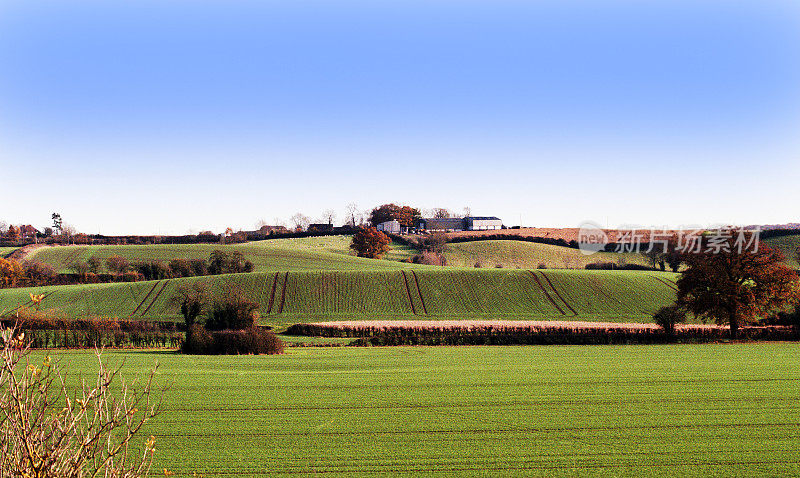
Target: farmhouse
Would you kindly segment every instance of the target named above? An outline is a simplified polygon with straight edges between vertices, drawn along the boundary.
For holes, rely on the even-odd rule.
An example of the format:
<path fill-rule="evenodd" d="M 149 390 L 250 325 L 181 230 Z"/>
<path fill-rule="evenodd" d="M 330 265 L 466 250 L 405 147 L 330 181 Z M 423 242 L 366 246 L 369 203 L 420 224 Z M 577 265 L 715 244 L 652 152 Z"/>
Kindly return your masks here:
<path fill-rule="evenodd" d="M 380 223 L 376 226 L 376 230 L 389 233 L 398 234 L 401 232 L 401 226 L 398 220 L 393 220 Z"/>
<path fill-rule="evenodd" d="M 424 218 L 419 220 L 418 225 L 418 229 L 429 231 L 456 231 L 487 230 L 502 229 L 502 220 L 496 217 L 482 216 L 470 216 L 462 218 Z"/>

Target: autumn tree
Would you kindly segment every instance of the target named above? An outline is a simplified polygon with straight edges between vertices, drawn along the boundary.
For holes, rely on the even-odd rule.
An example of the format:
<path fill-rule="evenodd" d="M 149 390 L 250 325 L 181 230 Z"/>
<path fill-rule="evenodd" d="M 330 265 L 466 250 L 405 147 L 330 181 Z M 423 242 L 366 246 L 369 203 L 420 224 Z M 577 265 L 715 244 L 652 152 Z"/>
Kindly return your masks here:
<path fill-rule="evenodd" d="M 387 235 L 373 227 L 361 227 L 353 236 L 350 248 L 354 250 L 359 257 L 363 257 L 379 259 L 390 250 L 389 244 L 392 242 Z"/>
<path fill-rule="evenodd" d="M 15 260 L 0 258 L 0 288 L 5 287 L 15 287 L 19 282 L 23 280 L 24 271 L 21 265 L 17 262 Z"/>
<path fill-rule="evenodd" d="M 376 226 L 381 223 L 393 220 L 397 220 L 401 226 L 408 227 L 412 227 L 416 218 L 420 217 L 420 210 L 407 206 L 401 206 L 391 203 L 379 206 L 373 209 L 370 214 L 369 220 L 372 225 Z"/>
<path fill-rule="evenodd" d="M 14 242 L 18 241 L 20 238 L 20 234 L 19 229 L 12 225 L 10 225 L 7 231 L 6 236 L 9 241 Z"/>
<path fill-rule="evenodd" d="M 741 248 L 740 237 L 733 234 L 724 237 L 705 236 L 700 243 L 700 252 L 684 253 L 684 260 L 688 267 L 677 282 L 678 290 L 678 304 L 702 319 L 712 320 L 721 325 L 729 324 L 732 338 L 737 337 L 739 328 L 768 314 L 777 312 L 798 300 L 798 276 L 796 272 L 782 263 L 784 258 L 782 253 L 763 244 L 756 243 L 756 247 Z"/>

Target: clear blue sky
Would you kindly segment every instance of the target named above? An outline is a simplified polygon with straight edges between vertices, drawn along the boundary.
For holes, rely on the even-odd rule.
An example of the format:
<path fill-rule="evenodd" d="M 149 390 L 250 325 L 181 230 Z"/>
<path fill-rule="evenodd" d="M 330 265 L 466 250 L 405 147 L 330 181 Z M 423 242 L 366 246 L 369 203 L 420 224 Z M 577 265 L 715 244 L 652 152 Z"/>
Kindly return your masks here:
<path fill-rule="evenodd" d="M 572 226 L 589 219 L 613 226 L 627 223 L 650 224 L 773 223 L 800 220 L 800 9 L 789 2 L 674 1 L 483 1 L 356 2 L 334 1 L 68 1 L 4 0 L 0 7 L 0 220 L 44 226 L 54 210 L 82 231 L 107 233 L 182 233 L 204 229 L 251 228 L 260 219 L 288 218 L 298 211 L 314 218 L 330 207 L 343 216 L 346 203 L 355 202 L 363 209 L 389 201 L 423 207 L 472 208 L 473 213 L 497 215 L 512 225 Z"/>

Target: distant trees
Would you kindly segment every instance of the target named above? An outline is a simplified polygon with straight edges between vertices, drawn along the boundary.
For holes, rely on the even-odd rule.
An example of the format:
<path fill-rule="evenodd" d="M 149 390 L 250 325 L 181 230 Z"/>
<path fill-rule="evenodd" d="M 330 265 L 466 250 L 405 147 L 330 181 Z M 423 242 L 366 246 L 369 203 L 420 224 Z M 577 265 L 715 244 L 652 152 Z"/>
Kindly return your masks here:
<path fill-rule="evenodd" d="M 387 235 L 373 227 L 361 227 L 353 236 L 350 248 L 354 250 L 359 257 L 364 257 L 378 259 L 382 258 L 384 254 L 390 250 L 391 239 Z"/>
<path fill-rule="evenodd" d="M 432 216 L 435 218 L 447 218 L 452 217 L 452 213 L 447 209 L 445 208 L 434 208 L 432 211 Z"/>
<path fill-rule="evenodd" d="M 60 214 L 60 213 L 55 212 L 51 214 L 51 218 L 53 222 L 53 229 L 55 229 L 60 235 L 62 232 L 63 224 L 63 220 Z"/>
<path fill-rule="evenodd" d="M 349 203 L 346 207 L 347 223 L 352 227 L 356 227 L 357 223 L 357 218 L 360 214 L 358 207 L 356 203 Z"/>
<path fill-rule="evenodd" d="M 19 231 L 20 230 L 15 227 L 16 226 L 10 225 L 6 233 L 6 237 L 9 241 L 14 242 L 19 241 L 21 236 Z"/>
<path fill-rule="evenodd" d="M 303 231 L 307 229 L 310 222 L 310 218 L 298 212 L 298 213 L 294 214 L 290 219 L 291 223 L 293 226 L 295 231 L 298 232 Z"/>
<path fill-rule="evenodd" d="M 780 252 L 760 243 L 757 249 L 738 250 L 737 237 L 727 237 L 711 243 L 709 238 L 704 239 L 702 252 L 683 254 L 688 267 L 677 281 L 678 291 L 678 303 L 696 316 L 730 326 L 731 336 L 735 338 L 740 327 L 754 321 L 759 317 L 776 312 L 798 300 L 798 276 L 796 272 L 782 263 L 784 257 Z"/>

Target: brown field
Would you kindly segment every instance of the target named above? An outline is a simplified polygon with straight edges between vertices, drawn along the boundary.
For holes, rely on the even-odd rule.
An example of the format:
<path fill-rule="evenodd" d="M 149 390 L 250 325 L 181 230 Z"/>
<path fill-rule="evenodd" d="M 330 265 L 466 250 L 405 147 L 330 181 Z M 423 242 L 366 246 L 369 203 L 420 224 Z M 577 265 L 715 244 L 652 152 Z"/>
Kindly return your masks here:
<path fill-rule="evenodd" d="M 449 238 L 492 236 L 531 237 L 545 238 L 558 240 L 562 239 L 566 241 L 578 241 L 579 232 L 579 228 L 522 228 L 518 229 L 489 230 L 452 232 L 447 234 Z M 615 229 L 603 229 L 609 238 L 609 242 L 616 242 L 626 233 L 630 233 L 630 231 Z M 643 230 L 636 230 L 636 234 L 640 236 L 642 243 L 649 242 L 650 230 L 641 229 Z M 676 230 L 666 231 L 671 234 L 676 234 L 680 231 Z M 659 234 L 664 231 L 656 230 Z M 682 231 L 685 233 L 689 231 Z"/>

